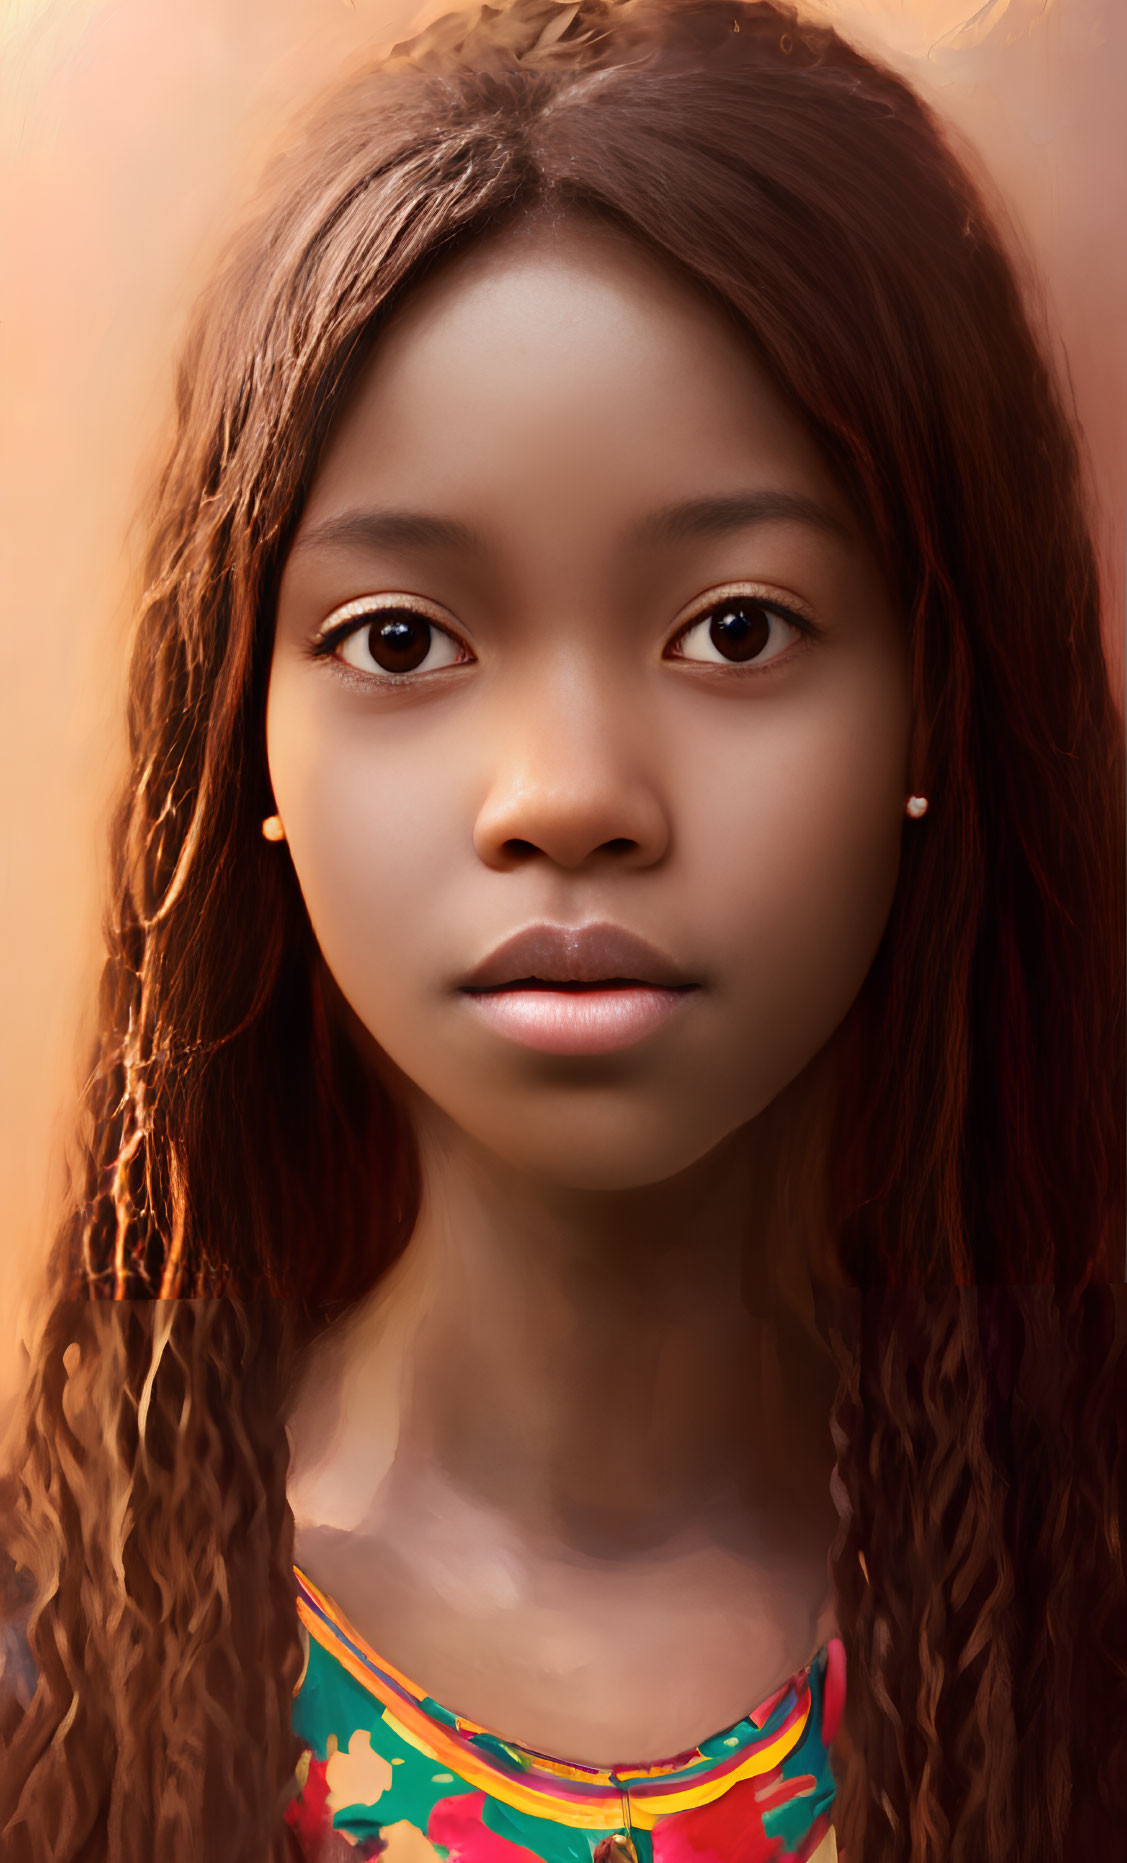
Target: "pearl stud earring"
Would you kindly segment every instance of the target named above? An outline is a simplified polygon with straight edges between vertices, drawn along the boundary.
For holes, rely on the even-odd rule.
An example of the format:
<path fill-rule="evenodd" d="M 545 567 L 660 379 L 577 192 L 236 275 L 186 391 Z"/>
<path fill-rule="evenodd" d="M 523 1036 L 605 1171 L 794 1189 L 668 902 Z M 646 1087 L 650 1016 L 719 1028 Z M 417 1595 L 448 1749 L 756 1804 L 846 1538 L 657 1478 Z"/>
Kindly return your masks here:
<path fill-rule="evenodd" d="M 914 819 L 919 819 L 925 814 L 928 808 L 928 798 L 924 796 L 910 796 L 907 801 L 906 808 L 907 815 Z"/>
<path fill-rule="evenodd" d="M 263 836 L 269 841 L 280 842 L 285 839 L 285 833 L 283 825 L 279 816 L 275 814 L 263 820 L 261 827 Z"/>

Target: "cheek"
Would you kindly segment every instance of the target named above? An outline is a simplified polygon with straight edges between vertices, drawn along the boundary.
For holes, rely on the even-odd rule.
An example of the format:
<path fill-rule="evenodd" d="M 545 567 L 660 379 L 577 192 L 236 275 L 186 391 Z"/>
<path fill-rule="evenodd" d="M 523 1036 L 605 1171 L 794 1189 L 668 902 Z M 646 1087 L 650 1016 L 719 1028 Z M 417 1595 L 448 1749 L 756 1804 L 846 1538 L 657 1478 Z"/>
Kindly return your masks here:
<path fill-rule="evenodd" d="M 341 988 L 374 1033 L 373 1018 L 384 1003 L 393 1005 L 421 968 L 443 901 L 440 879 L 444 865 L 444 822 L 429 809 L 427 796 L 416 793 L 401 805 L 391 804 L 380 814 L 370 795 L 365 803 L 322 811 L 319 823 L 310 818 L 308 834 L 299 826 L 291 841 L 292 857 L 318 943 Z"/>
<path fill-rule="evenodd" d="M 902 843 L 908 732 L 900 710 L 884 711 L 875 730 L 867 707 L 838 706 L 774 746 L 764 740 L 747 760 L 728 819 L 723 856 L 710 862 L 720 961 L 730 980 L 743 1037 L 779 1091 L 825 1043 L 855 1000 L 880 944 L 896 888 Z"/>
<path fill-rule="evenodd" d="M 901 830 L 887 815 L 864 828 L 844 807 L 827 807 L 813 817 L 782 814 L 747 837 L 744 860 L 735 863 L 726 887 L 728 961 L 738 995 L 752 1013 L 761 1013 L 802 1048 L 810 1037 L 828 1037 L 855 998 L 876 953 L 891 906 L 898 873 Z"/>
<path fill-rule="evenodd" d="M 405 994 L 425 967 L 429 942 L 436 940 L 444 913 L 443 875 L 449 873 L 459 835 L 455 781 L 445 760 L 378 753 L 372 744 L 370 727 L 354 735 L 339 728 L 320 730 L 272 696 L 268 722 L 270 774 L 291 857 L 316 939 L 332 974 L 357 1014 L 378 1040 L 386 1017 L 405 1004 Z"/>

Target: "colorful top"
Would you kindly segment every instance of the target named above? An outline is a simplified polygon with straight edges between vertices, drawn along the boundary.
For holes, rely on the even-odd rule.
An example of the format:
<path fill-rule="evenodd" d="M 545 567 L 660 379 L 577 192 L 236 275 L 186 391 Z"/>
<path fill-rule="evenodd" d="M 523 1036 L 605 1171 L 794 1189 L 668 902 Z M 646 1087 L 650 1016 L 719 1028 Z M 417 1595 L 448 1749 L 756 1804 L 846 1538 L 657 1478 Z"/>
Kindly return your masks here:
<path fill-rule="evenodd" d="M 830 1816 L 835 1784 L 828 1753 L 844 1703 L 844 1648 L 833 1636 L 810 1661 L 737 1723 L 668 1761 L 603 1769 L 557 1760 L 503 1738 L 438 1704 L 371 1649 L 327 1597 L 296 1567 L 298 1612 L 307 1659 L 294 1701 L 294 1727 L 305 1747 L 287 1817 L 311 1860 L 384 1858 L 384 1863 L 676 1863 L 834 1863 L 838 1853 Z"/>

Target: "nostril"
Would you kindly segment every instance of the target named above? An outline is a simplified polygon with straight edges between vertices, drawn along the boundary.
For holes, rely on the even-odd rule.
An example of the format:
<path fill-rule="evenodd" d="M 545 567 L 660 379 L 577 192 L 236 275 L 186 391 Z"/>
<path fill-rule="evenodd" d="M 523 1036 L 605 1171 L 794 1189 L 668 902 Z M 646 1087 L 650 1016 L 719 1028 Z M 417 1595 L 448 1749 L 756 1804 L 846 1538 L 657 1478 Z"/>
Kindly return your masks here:
<path fill-rule="evenodd" d="M 518 838 L 509 838 L 503 844 L 503 850 L 507 855 L 523 861 L 544 851 L 531 841 Z M 637 840 L 627 837 L 615 837 L 599 845 L 598 851 L 616 854 L 627 854 L 635 851 L 638 846 Z"/>

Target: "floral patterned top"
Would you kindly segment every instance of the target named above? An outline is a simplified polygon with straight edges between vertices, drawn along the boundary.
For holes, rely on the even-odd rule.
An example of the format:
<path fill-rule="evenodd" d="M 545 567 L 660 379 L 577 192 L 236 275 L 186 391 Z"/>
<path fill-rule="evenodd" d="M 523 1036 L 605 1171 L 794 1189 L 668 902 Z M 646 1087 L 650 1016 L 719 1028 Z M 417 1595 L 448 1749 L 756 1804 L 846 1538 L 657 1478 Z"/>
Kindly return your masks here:
<path fill-rule="evenodd" d="M 307 1659 L 294 1701 L 294 1727 L 305 1747 L 287 1816 L 310 1863 L 381 1858 L 387 1863 L 680 1863 L 834 1863 L 838 1852 L 829 1816 L 835 1788 L 828 1753 L 844 1704 L 844 1648 L 833 1636 L 807 1665 L 732 1726 L 667 1761 L 605 1769 L 563 1762 L 507 1740 L 438 1704 L 371 1649 L 325 1595 L 296 1567 L 298 1612 Z"/>

